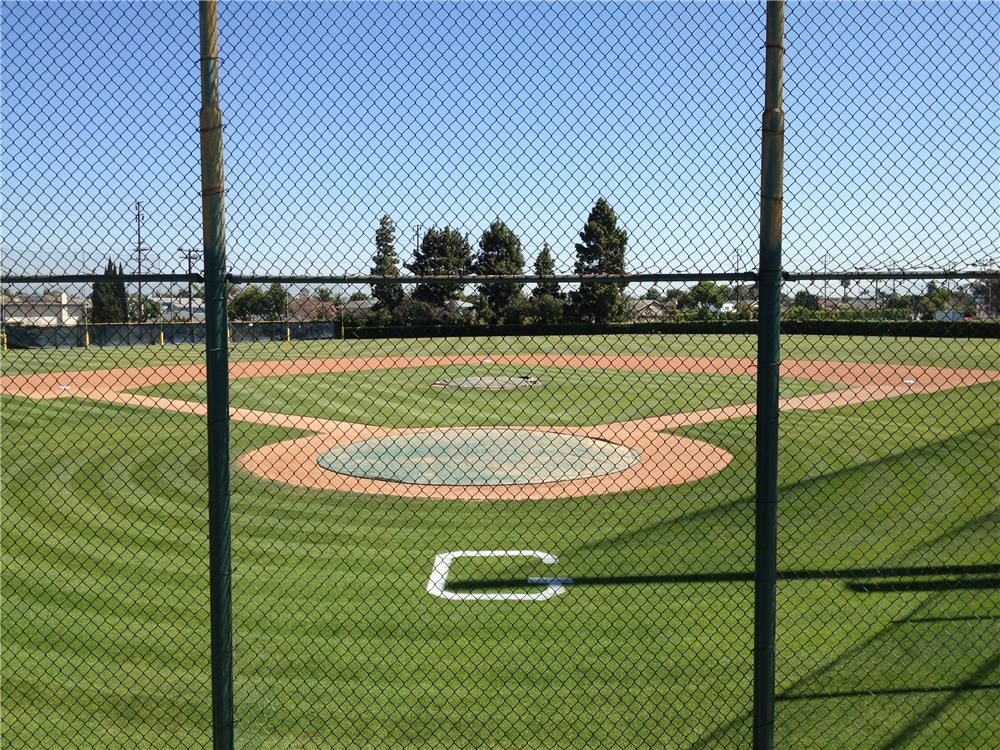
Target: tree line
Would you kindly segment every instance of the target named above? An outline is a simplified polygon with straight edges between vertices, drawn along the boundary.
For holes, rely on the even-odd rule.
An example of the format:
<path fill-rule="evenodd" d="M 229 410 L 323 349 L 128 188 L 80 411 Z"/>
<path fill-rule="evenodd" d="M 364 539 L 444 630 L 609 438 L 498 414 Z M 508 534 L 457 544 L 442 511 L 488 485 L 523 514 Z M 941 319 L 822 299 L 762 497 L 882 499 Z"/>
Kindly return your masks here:
<path fill-rule="evenodd" d="M 400 277 L 400 266 L 415 277 L 460 277 L 466 275 L 516 277 L 525 275 L 525 253 L 521 240 L 499 217 L 480 235 L 475 253 L 467 236 L 452 227 L 432 228 L 425 233 L 411 261 L 402 264 L 396 250 L 396 227 L 390 216 L 383 216 L 375 233 L 375 251 L 370 274 L 383 277 Z M 625 320 L 624 281 L 585 280 L 575 289 L 565 294 L 556 279 L 539 281 L 528 295 L 524 294 L 524 283 L 514 278 L 480 283 L 469 301 L 476 321 L 491 324 L 581 322 L 604 323 Z M 367 321 L 375 325 L 423 324 L 469 318 L 456 304 L 463 301 L 464 282 L 459 278 L 454 281 L 417 281 L 409 295 L 400 284 L 376 283 L 372 284 L 373 309 Z M 624 275 L 628 235 L 608 201 L 600 197 L 591 210 L 576 245 L 575 275 Z M 534 258 L 532 271 L 535 276 L 556 276 L 550 245 L 545 243 Z"/>
<path fill-rule="evenodd" d="M 527 295 L 524 290 L 525 249 L 520 238 L 498 217 L 482 232 L 474 250 L 468 235 L 450 226 L 428 229 L 411 259 L 403 264 L 396 250 L 397 230 L 391 217 L 383 215 L 375 232 L 371 276 L 399 279 L 403 268 L 413 280 L 411 292 L 400 283 L 372 282 L 371 304 L 352 312 L 352 322 L 378 326 L 466 323 L 502 324 L 613 323 L 630 319 L 624 281 L 587 279 L 566 293 L 555 279 L 555 266 L 550 246 L 545 242 L 532 260 L 532 275 L 542 278 Z M 329 321 L 343 314 L 344 298 L 320 287 L 312 298 L 304 289 L 295 300 L 280 283 L 264 288 L 252 284 L 241 288 L 229 285 L 229 319 L 234 320 L 286 320 L 293 316 Z M 725 285 L 705 280 L 687 289 L 647 290 L 642 299 L 657 302 L 661 319 L 727 317 L 755 319 L 757 291 L 755 284 Z M 953 291 L 930 283 L 923 295 L 877 295 L 871 311 L 854 311 L 904 319 L 932 319 L 938 311 L 985 309 L 988 315 L 1000 313 L 1000 281 L 990 278 Z M 628 236 L 608 200 L 599 198 L 591 210 L 575 244 L 574 274 L 582 276 L 624 276 Z M 94 283 L 92 323 L 110 323 L 156 319 L 160 307 L 154 300 L 126 294 L 121 268 L 109 261 L 102 280 Z M 805 290 L 781 299 L 786 318 L 849 317 L 847 306 L 850 281 L 844 281 L 841 305 Z M 464 296 L 467 275 L 508 277 L 479 283 L 473 295 Z M 364 293 L 354 292 L 349 301 L 369 300 Z"/>
<path fill-rule="evenodd" d="M 410 293 L 399 283 L 372 283 L 372 307 L 361 322 L 373 325 L 425 325 L 447 322 L 479 322 L 497 324 L 580 322 L 603 323 L 621 321 L 627 316 L 623 282 L 588 280 L 566 294 L 555 280 L 539 282 L 526 296 L 523 283 L 514 279 L 481 283 L 469 299 L 462 294 L 466 284 L 458 277 L 470 275 L 518 277 L 525 275 L 525 255 L 521 239 L 498 218 L 481 234 L 475 253 L 467 235 L 452 227 L 432 228 L 425 233 L 411 261 L 402 264 L 396 250 L 396 227 L 390 216 L 383 216 L 375 233 L 375 250 L 372 260 L 371 275 L 390 278 L 401 276 L 401 267 L 415 277 L 456 277 L 455 281 L 415 281 Z M 573 271 L 578 275 L 624 275 L 628 235 L 608 201 L 600 197 L 591 210 L 575 247 L 577 257 Z M 128 297 L 121 276 L 123 270 L 109 261 L 103 279 L 93 284 L 93 323 L 120 323 L 158 316 L 159 304 L 147 298 Z M 282 284 L 274 283 L 265 289 L 253 284 L 240 288 L 231 285 L 228 291 L 230 320 L 287 320 L 294 300 Z M 322 320 L 334 318 L 345 300 L 321 288 L 314 297 L 319 304 L 309 317 Z M 535 276 L 555 276 L 555 268 L 550 246 L 545 242 L 535 257 L 532 270 Z M 367 299 L 366 294 L 354 293 L 349 300 Z M 203 297 L 203 290 L 197 289 L 196 296 Z"/>

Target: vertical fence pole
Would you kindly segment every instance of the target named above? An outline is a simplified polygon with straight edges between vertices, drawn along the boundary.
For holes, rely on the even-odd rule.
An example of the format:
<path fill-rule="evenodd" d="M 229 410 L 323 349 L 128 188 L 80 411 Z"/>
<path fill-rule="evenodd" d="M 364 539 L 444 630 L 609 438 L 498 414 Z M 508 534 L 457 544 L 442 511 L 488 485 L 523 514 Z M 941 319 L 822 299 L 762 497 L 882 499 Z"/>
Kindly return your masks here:
<path fill-rule="evenodd" d="M 757 382 L 755 539 L 753 730 L 755 750 L 771 750 L 773 743 L 775 692 L 775 655 L 778 441 L 778 413 L 780 346 L 780 314 L 784 121 L 782 106 L 784 1 L 768 0 L 767 4 L 765 90 L 762 123 L 759 288 L 759 314 Z"/>
<path fill-rule="evenodd" d="M 228 323 L 227 319 L 222 119 L 219 107 L 216 0 L 201 0 L 199 8 L 201 93 L 200 130 L 205 294 L 206 310 L 206 366 L 207 394 L 209 542 L 213 749 L 232 750 L 234 742 L 234 717 L 232 681 L 231 544 L 230 518 L 228 392 Z"/>

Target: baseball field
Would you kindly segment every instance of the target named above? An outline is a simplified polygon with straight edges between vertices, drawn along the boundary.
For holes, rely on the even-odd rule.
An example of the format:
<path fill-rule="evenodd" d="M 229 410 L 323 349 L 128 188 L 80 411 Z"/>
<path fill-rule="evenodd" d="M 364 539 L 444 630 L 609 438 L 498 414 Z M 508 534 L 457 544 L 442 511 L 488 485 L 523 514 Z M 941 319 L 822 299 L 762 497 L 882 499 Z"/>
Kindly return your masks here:
<path fill-rule="evenodd" d="M 327 341 L 232 345 L 231 424 L 236 738 L 241 748 L 487 747 L 491 748 L 744 747 L 749 736 L 752 668 L 755 338 L 751 336 L 623 336 Z M 996 340 L 785 336 L 783 340 L 777 665 L 777 741 L 793 748 L 980 748 L 984 737 L 1000 735 L 1000 365 Z M 5 740 L 52 737 L 55 748 L 205 747 L 210 744 L 208 579 L 203 351 L 196 346 L 13 351 L 3 354 L 3 591 Z M 464 377 L 537 377 L 537 386 L 496 391 L 435 385 Z M 524 447 L 547 436 L 566 442 L 556 455 Z"/>

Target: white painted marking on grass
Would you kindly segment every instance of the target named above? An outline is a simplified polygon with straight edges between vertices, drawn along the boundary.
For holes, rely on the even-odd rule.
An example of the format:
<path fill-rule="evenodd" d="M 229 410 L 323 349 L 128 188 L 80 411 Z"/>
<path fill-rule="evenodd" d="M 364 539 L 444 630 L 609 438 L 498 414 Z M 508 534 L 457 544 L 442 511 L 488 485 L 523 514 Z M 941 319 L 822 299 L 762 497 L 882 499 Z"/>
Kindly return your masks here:
<path fill-rule="evenodd" d="M 446 590 L 447 579 L 452 563 L 459 557 L 536 557 L 549 566 L 558 562 L 558 557 L 545 552 L 528 550 L 485 550 L 473 551 L 467 550 L 450 552 L 436 555 L 432 571 L 426 587 L 427 593 L 440 598 L 456 601 L 490 600 L 495 601 L 543 601 L 565 592 L 565 585 L 570 579 L 535 577 L 527 579 L 528 584 L 543 583 L 548 585 L 540 592 L 456 592 Z"/>
<path fill-rule="evenodd" d="M 916 383 L 916 380 L 910 379 L 904 379 L 903 382 L 905 384 L 912 384 Z"/>

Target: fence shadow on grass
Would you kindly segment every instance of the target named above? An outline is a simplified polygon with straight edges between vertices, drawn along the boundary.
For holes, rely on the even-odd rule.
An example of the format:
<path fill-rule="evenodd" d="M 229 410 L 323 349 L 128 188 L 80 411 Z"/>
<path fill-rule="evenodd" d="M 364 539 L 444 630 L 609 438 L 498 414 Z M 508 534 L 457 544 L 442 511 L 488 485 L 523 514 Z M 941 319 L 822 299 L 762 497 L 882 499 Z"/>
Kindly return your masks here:
<path fill-rule="evenodd" d="M 902 696 L 942 695 L 940 699 L 915 714 L 878 745 L 879 750 L 895 750 L 906 746 L 946 710 L 964 696 L 1000 690 L 1000 683 L 984 682 L 1000 665 L 1000 654 L 989 654 L 958 680 L 956 674 L 944 685 L 909 685 L 902 687 L 861 687 L 841 690 L 809 689 L 811 685 L 826 686 L 835 680 L 838 673 L 850 664 L 852 660 L 876 661 L 886 647 L 880 642 L 894 639 L 906 625 L 965 622 L 984 623 L 999 619 L 997 615 L 945 617 L 921 617 L 920 613 L 932 608 L 938 600 L 933 592 L 930 598 L 923 598 L 903 617 L 895 619 L 806 673 L 777 693 L 776 700 L 781 703 L 793 704 L 804 701 L 833 701 L 856 698 L 873 698 Z M 714 728 L 689 746 L 687 750 L 704 750 L 720 746 L 735 734 L 744 733 L 752 721 L 752 712 L 744 711 Z M 892 672 L 906 672 L 893 660 Z"/>
<path fill-rule="evenodd" d="M 1000 564 L 960 565 L 850 568 L 819 570 L 786 570 L 778 572 L 778 581 L 827 580 L 845 580 L 848 589 L 860 593 L 878 593 L 904 591 L 934 591 L 950 589 L 994 589 L 1000 587 L 1000 579 L 995 578 L 931 581 L 900 581 L 868 583 L 865 579 L 949 576 L 989 575 L 1000 574 Z M 642 575 L 583 576 L 559 579 L 567 586 L 650 585 L 671 584 L 753 582 L 753 572 L 718 572 L 676 574 Z M 449 589 L 459 591 L 533 586 L 527 579 L 479 579 L 449 583 Z"/>

